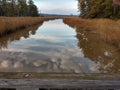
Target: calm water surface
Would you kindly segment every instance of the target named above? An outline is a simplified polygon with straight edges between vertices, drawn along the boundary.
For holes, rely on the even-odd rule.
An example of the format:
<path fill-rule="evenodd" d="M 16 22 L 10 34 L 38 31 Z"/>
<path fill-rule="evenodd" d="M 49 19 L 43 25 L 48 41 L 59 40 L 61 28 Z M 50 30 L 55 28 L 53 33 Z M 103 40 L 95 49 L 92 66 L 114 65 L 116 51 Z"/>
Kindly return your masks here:
<path fill-rule="evenodd" d="M 120 54 L 114 46 L 109 45 L 100 39 L 99 35 L 92 33 L 85 32 L 83 31 L 79 32 L 78 33 L 76 29 L 72 28 L 65 24 L 63 22 L 61 19 L 57 19 L 59 20 L 56 20 L 44 22 L 42 26 L 38 26 L 19 31 L 9 35 L 0 38 L 0 47 L 1 45 L 0 52 L 0 72 L 36 72 L 63 73 L 119 73 L 120 71 Z"/>

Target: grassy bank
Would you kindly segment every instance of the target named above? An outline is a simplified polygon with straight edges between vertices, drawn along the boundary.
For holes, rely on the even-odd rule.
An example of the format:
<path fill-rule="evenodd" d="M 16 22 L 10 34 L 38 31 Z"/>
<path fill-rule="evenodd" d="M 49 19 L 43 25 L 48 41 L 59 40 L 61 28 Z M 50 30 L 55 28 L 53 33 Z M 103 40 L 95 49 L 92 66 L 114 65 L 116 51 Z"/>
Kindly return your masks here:
<path fill-rule="evenodd" d="M 2 50 L 4 48 L 8 48 L 8 43 L 13 41 L 15 40 L 19 40 L 22 38 L 20 37 L 28 38 L 30 34 L 29 32 L 31 32 L 31 34 L 35 34 L 37 29 L 44 23 L 40 23 L 42 24 L 39 24 L 27 27 L 28 28 L 21 29 L 15 32 L 7 34 L 8 35 L 4 35 L 0 37 L 0 50 Z M 9 41 L 10 42 L 8 42 L 8 41 Z"/>
<path fill-rule="evenodd" d="M 9 34 L 7 33 L 13 32 L 22 28 L 23 28 L 33 25 L 43 23 L 43 21 L 50 20 L 51 19 L 55 19 L 55 17 L 42 17 L 44 18 L 36 17 L 0 17 L 0 36 L 1 36 L 5 34 Z"/>
<path fill-rule="evenodd" d="M 78 30 L 84 30 L 94 33 L 98 33 L 102 39 L 109 43 L 110 43 L 114 45 L 120 49 L 120 20 L 114 21 L 115 20 L 105 19 L 82 19 L 78 17 L 74 18 L 76 17 L 72 18 L 73 17 L 69 18 L 64 18 L 64 23 L 68 24 L 69 26 L 77 28 L 78 32 L 80 31 Z"/>

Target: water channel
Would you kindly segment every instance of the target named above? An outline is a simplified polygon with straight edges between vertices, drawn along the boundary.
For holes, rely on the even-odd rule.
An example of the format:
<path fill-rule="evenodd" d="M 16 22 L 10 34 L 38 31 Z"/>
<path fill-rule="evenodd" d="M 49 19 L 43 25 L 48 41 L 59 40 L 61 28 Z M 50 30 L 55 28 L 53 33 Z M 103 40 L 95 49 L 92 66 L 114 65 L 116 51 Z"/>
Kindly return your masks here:
<path fill-rule="evenodd" d="M 40 25 L 28 28 L 27 29 L 16 32 L 9 35 L 4 36 L 0 38 L 0 72 L 36 72 L 45 73 L 43 72 L 52 73 L 119 73 L 120 71 L 120 54 L 117 49 L 113 46 L 108 44 L 99 38 L 99 35 L 92 33 L 85 32 L 83 31 L 79 32 L 74 28 L 68 26 L 68 25 L 64 24 L 62 19 L 59 19 L 55 20 L 47 21 Z"/>

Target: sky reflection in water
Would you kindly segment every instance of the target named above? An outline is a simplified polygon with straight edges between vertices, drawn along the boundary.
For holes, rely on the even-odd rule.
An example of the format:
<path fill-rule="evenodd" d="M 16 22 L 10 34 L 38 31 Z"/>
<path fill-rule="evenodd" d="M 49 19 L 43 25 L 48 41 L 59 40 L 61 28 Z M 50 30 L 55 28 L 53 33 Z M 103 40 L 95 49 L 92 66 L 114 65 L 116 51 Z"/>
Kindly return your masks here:
<path fill-rule="evenodd" d="M 33 35 L 32 31 L 29 31 L 29 36 L 26 38 L 22 36 L 21 36 L 19 40 L 15 40 L 8 42 L 7 47 L 8 48 L 2 48 L 0 52 L 0 72 L 40 72 L 59 73 L 99 73 L 99 63 L 96 63 L 86 57 L 85 56 L 82 47 L 80 49 L 80 46 L 78 44 L 81 42 L 77 39 L 76 35 L 77 37 L 76 31 L 63 23 L 62 20 L 56 20 L 52 21 L 44 22 L 44 24 L 38 28 L 34 34 Z M 86 40 L 88 39 L 86 38 L 85 38 Z"/>

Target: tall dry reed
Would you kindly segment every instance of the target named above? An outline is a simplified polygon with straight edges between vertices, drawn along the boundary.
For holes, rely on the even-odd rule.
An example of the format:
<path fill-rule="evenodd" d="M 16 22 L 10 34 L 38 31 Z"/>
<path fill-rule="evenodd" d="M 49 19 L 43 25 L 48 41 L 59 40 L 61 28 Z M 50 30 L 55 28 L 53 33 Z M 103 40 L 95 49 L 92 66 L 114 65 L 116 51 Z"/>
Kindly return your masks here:
<path fill-rule="evenodd" d="M 95 32 L 100 34 L 101 38 L 107 42 L 112 44 L 119 48 L 120 50 L 120 20 L 114 21 L 116 20 L 106 19 L 83 19 L 78 17 L 74 18 L 76 17 L 73 18 L 72 17 L 68 18 L 64 18 L 64 22 L 72 27 L 78 28 L 76 29 L 79 30 L 83 30 Z"/>
<path fill-rule="evenodd" d="M 44 18 L 36 17 L 0 17 L 0 36 L 6 34 L 10 32 L 14 32 L 16 30 L 27 27 L 32 25 L 41 23 L 46 20 L 53 19 L 55 18 L 53 17 L 42 17 Z"/>

